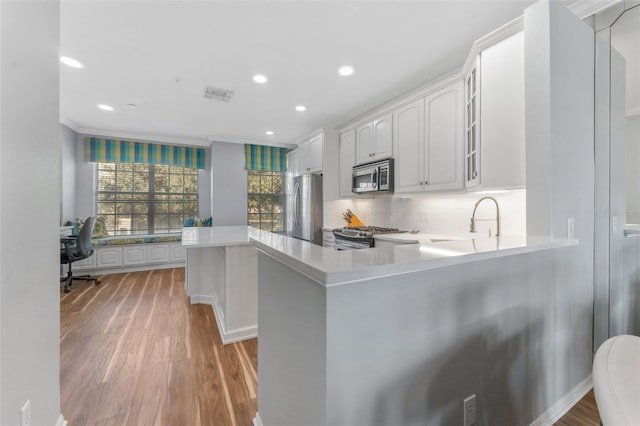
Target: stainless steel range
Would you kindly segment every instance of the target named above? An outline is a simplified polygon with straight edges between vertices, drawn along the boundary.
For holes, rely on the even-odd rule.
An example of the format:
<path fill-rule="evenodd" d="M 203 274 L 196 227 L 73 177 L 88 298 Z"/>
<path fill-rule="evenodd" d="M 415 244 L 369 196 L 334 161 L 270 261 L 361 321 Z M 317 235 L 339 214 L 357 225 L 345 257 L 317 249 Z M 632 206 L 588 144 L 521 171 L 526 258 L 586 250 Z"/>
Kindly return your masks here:
<path fill-rule="evenodd" d="M 333 232 L 335 239 L 335 248 L 338 250 L 346 250 L 367 248 L 374 247 L 375 241 L 374 234 L 395 233 L 402 233 L 408 231 L 402 231 L 397 228 L 370 226 L 363 226 L 359 227 L 349 227 L 334 229 Z"/>

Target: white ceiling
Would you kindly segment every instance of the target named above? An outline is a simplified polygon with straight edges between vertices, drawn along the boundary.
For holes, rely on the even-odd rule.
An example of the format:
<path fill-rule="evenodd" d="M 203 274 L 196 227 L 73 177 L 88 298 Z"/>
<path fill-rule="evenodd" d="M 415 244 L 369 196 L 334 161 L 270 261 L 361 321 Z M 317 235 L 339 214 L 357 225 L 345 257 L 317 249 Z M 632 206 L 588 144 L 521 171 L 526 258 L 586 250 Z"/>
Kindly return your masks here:
<path fill-rule="evenodd" d="M 61 5 L 61 55 L 73 57 L 84 63 L 85 68 L 80 70 L 61 65 L 61 121 L 82 132 L 143 139 L 176 140 L 189 144 L 208 145 L 210 140 L 242 141 L 270 144 L 292 143 L 321 127 L 334 128 L 461 65 L 474 41 L 520 15 L 533 0 L 475 1 L 386 1 L 382 2 L 272 1 L 63 1 Z M 228 103 L 203 98 L 204 85 L 231 90 L 236 93 Z M 336 71 L 343 64 L 353 65 L 356 71 L 352 77 L 340 77 Z M 257 73 L 265 74 L 270 79 L 264 86 L 253 83 L 252 76 Z M 105 112 L 95 108 L 98 103 L 113 105 L 115 112 Z M 309 109 L 301 114 L 293 108 L 301 103 Z M 275 136 L 265 136 L 265 130 L 274 130 Z M 138 108 L 126 107 L 129 103 L 137 104 Z"/>

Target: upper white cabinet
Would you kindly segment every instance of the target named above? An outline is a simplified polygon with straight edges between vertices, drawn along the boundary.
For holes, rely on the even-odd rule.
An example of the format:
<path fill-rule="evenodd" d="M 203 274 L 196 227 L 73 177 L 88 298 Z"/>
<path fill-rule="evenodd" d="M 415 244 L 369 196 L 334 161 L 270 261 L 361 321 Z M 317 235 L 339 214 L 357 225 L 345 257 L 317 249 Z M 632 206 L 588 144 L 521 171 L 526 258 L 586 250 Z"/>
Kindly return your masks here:
<path fill-rule="evenodd" d="M 524 74 L 524 32 L 518 32 L 482 50 L 466 74 L 465 85 L 465 147 L 466 151 L 465 180 L 468 189 L 480 186 L 484 189 L 508 189 L 523 188 L 525 184 Z"/>
<path fill-rule="evenodd" d="M 315 173 L 322 172 L 323 166 L 323 134 L 321 133 L 308 140 L 301 143 L 298 149 L 297 173 L 294 174 Z"/>
<path fill-rule="evenodd" d="M 339 174 L 339 183 L 340 187 L 339 192 L 340 197 L 352 197 L 355 195 L 352 191 L 352 171 L 355 164 L 355 152 L 356 130 L 353 129 L 346 132 L 340 133 L 339 148 L 340 167 Z"/>
<path fill-rule="evenodd" d="M 306 173 L 320 173 L 323 169 L 323 134 L 321 133 L 308 140 L 306 140 L 300 143 L 298 148 L 289 152 L 287 155 L 287 171 L 291 173 L 295 176 Z"/>
<path fill-rule="evenodd" d="M 394 110 L 394 148 L 396 155 L 395 180 L 395 193 L 434 191 L 447 191 L 460 190 L 464 187 L 463 176 L 463 139 L 463 84 L 461 80 L 456 80 L 426 97 Z"/>
<path fill-rule="evenodd" d="M 394 121 L 396 125 L 394 131 L 395 155 L 395 192 L 398 193 L 422 191 L 424 187 L 422 184 L 424 180 L 424 163 L 423 159 L 424 153 L 424 98 L 394 110 Z"/>
<path fill-rule="evenodd" d="M 298 162 L 299 156 L 299 150 L 297 149 L 289 152 L 288 151 L 287 158 L 287 171 L 295 176 L 299 175 L 299 166 Z"/>
<path fill-rule="evenodd" d="M 370 122 L 363 124 L 355 129 L 355 150 L 356 164 L 363 164 L 392 157 L 393 151 L 392 152 L 393 141 L 393 114 L 389 113 Z"/>

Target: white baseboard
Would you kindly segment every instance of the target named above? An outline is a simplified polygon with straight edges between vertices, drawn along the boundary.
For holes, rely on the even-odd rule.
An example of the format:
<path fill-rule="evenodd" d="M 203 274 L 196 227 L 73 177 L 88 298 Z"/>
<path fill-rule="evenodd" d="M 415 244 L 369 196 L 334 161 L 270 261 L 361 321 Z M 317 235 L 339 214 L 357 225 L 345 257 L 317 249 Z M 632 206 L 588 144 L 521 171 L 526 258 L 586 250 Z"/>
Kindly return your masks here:
<path fill-rule="evenodd" d="M 258 328 L 257 324 L 251 326 L 239 328 L 231 330 L 227 330 L 224 325 L 224 315 L 219 304 L 215 300 L 214 296 L 208 295 L 192 295 L 190 298 L 192 304 L 206 304 L 212 306 L 214 314 L 223 344 L 228 344 L 257 337 L 258 335 Z"/>
<path fill-rule="evenodd" d="M 587 378 L 582 381 L 556 402 L 547 410 L 533 422 L 530 426 L 543 426 L 552 425 L 565 415 L 568 411 L 588 393 L 592 387 L 592 376 L 590 373 Z"/>
<path fill-rule="evenodd" d="M 256 416 L 253 420 L 253 425 L 256 426 L 263 426 L 263 424 L 261 420 L 258 412 L 257 411 Z"/>
<path fill-rule="evenodd" d="M 56 426 L 67 426 L 68 424 L 68 423 L 64 418 L 62 414 L 61 413 L 55 425 Z"/>

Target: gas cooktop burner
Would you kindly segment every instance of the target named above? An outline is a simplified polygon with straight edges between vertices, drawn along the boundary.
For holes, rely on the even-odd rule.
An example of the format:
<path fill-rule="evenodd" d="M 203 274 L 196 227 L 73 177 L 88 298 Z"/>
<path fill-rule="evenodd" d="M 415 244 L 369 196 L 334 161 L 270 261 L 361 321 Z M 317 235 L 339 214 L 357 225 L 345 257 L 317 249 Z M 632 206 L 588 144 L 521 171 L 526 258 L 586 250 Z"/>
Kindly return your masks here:
<path fill-rule="evenodd" d="M 370 238 L 373 234 L 392 233 L 399 233 L 407 231 L 402 231 L 397 228 L 386 227 L 368 226 L 358 226 L 356 227 L 348 227 L 335 229 L 334 232 L 335 235 L 340 235 L 354 237 Z"/>

